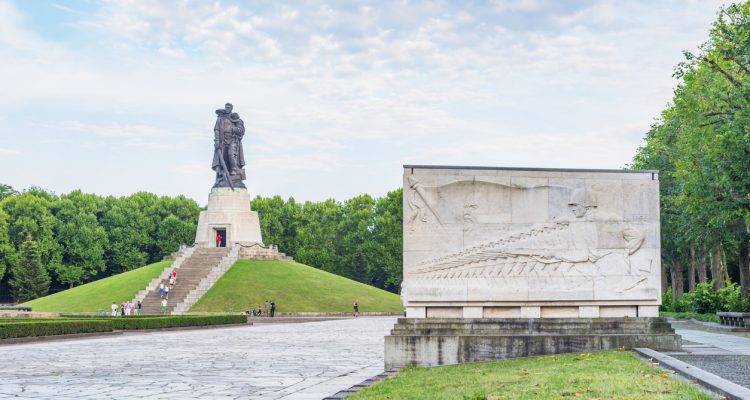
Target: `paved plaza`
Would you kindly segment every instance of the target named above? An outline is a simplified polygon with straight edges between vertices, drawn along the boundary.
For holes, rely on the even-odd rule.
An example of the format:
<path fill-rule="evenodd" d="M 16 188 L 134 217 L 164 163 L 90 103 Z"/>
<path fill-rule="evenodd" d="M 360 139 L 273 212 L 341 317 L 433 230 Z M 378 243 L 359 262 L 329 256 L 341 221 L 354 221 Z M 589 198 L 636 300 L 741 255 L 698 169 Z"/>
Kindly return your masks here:
<path fill-rule="evenodd" d="M 690 329 L 680 329 L 686 324 L 675 324 L 676 332 L 681 335 L 686 344 L 683 345 L 683 352 L 666 353 L 677 359 L 714 374 L 744 387 L 750 388 L 750 338 L 742 337 L 729 334 Z"/>
<path fill-rule="evenodd" d="M 0 398 L 71 399 L 91 398 L 104 399 L 122 398 L 175 399 L 203 398 L 208 399 L 319 399 L 347 388 L 383 371 L 383 338 L 395 323 L 396 317 L 364 317 L 356 319 L 290 324 L 276 324 L 169 332 L 135 333 L 106 337 L 14 345 L 0 346 Z"/>

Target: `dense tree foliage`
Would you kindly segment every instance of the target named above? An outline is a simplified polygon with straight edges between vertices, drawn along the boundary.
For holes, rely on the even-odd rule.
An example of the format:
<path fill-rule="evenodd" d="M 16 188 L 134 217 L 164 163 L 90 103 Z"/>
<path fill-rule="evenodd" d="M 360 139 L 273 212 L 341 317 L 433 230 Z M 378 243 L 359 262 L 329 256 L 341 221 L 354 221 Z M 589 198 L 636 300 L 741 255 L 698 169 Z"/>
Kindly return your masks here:
<path fill-rule="evenodd" d="M 193 244 L 200 209 L 196 202 L 183 196 L 161 197 L 143 192 L 123 197 L 103 197 L 76 190 L 59 196 L 36 187 L 20 192 L 7 185 L 0 185 L 1 192 L 7 194 L 0 202 L 0 301 L 19 300 L 10 289 L 11 271 L 20 271 L 23 255 L 21 251 L 27 239 L 32 241 L 53 291 L 78 285 L 155 262 L 177 250 L 181 244 Z M 397 190 L 375 200 L 369 195 L 358 196 L 341 203 L 332 200 L 298 203 L 292 198 L 285 200 L 278 196 L 268 198 L 256 197 L 250 206 L 259 213 L 265 243 L 275 245 L 300 262 L 388 290 L 397 291 L 401 281 L 402 224 L 401 190 Z"/>
<path fill-rule="evenodd" d="M 292 198 L 285 201 L 279 196 L 269 198 L 257 197 L 251 202 L 253 210 L 258 211 L 261 219 L 261 227 L 265 242 L 277 244 L 281 250 L 303 263 L 384 289 L 397 292 L 402 279 L 402 191 L 398 189 L 381 198 L 374 199 L 368 195 L 361 195 L 340 203 L 333 200 L 299 203 Z"/>
<path fill-rule="evenodd" d="M 14 299 L 19 302 L 24 302 L 44 295 L 48 292 L 50 284 L 50 278 L 48 272 L 43 266 L 39 251 L 36 243 L 29 234 L 23 242 L 19 250 L 20 255 L 17 263 L 14 264 L 11 271 L 11 277 L 9 284 Z"/>
<path fill-rule="evenodd" d="M 181 244 L 193 244 L 200 207 L 193 201 L 183 196 L 161 197 L 143 192 L 124 197 L 103 197 L 78 191 L 58 196 L 42 189 L 33 187 L 20 193 L 9 186 L 0 184 L 0 253 L 0 301 L 19 300 L 18 290 L 11 290 L 11 282 L 17 274 L 7 271 L 19 271 L 24 260 L 21 250 L 28 237 L 34 244 L 35 250 L 54 290 L 59 290 L 132 269 L 157 261 L 177 250 Z"/>
<path fill-rule="evenodd" d="M 677 67 L 675 75 L 681 82 L 674 94 L 673 102 L 646 136 L 646 143 L 635 156 L 633 167 L 660 170 L 662 226 L 662 241 L 665 284 L 670 281 L 674 298 L 679 298 L 685 290 L 695 290 L 696 283 L 713 281 L 715 291 L 725 287 L 730 279 L 739 280 L 742 296 L 747 298 L 750 287 L 750 268 L 748 261 L 750 214 L 750 98 L 750 1 L 723 8 L 711 29 L 708 41 L 695 53 L 685 52 L 685 61 Z"/>

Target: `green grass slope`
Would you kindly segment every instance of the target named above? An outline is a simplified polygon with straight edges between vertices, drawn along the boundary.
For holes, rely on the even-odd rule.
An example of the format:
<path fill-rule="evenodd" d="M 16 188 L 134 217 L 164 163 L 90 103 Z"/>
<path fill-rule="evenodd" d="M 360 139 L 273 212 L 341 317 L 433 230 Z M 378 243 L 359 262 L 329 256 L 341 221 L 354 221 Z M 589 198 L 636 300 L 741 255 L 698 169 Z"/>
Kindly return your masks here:
<path fill-rule="evenodd" d="M 36 299 L 23 304 L 32 306 L 33 311 L 64 312 L 96 312 L 100 310 L 109 311 L 113 301 L 119 305 L 126 300 L 132 300 L 138 291 L 142 290 L 167 267 L 171 265 L 171 261 L 162 261 L 116 275 L 99 280 L 51 295 Z"/>
<path fill-rule="evenodd" d="M 360 312 L 402 312 L 403 308 L 400 297 L 395 294 L 299 263 L 287 261 L 272 261 L 240 260 L 189 310 L 193 312 L 213 312 L 249 310 L 267 300 L 275 302 L 277 306 L 277 312 L 352 312 L 352 306 L 355 300 L 359 300 Z"/>

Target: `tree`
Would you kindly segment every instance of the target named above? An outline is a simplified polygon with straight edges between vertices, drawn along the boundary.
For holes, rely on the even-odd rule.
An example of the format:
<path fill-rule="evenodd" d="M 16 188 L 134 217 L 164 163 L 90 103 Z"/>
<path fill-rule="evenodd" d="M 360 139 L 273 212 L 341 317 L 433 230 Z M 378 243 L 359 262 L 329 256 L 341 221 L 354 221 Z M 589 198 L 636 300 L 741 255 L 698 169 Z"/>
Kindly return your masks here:
<path fill-rule="evenodd" d="M 182 220 L 174 215 L 170 214 L 160 224 L 158 229 L 156 242 L 159 252 L 158 254 L 162 257 L 166 256 L 178 250 L 181 245 L 192 245 L 195 239 L 196 225 L 190 221 Z"/>
<path fill-rule="evenodd" d="M 106 232 L 97 219 L 97 215 L 101 213 L 105 202 L 98 196 L 75 191 L 67 195 L 62 195 L 55 213 L 58 223 L 56 231 L 56 238 L 62 249 L 62 257 L 61 264 L 54 269 L 58 282 L 72 287 L 76 284 L 80 284 L 105 271 L 106 267 L 104 255 L 108 242 Z"/>
<path fill-rule="evenodd" d="M 706 259 L 710 260 L 711 277 L 717 290 L 728 280 L 727 251 L 734 253 L 730 258 L 738 260 L 737 274 L 745 297 L 750 283 L 750 261 L 744 255 L 748 246 L 750 221 L 750 112 L 750 1 L 722 8 L 709 34 L 709 38 L 696 53 L 685 52 L 685 61 L 677 66 L 675 76 L 681 81 L 675 92 L 672 105 L 663 112 L 660 120 L 647 135 L 645 146 L 640 149 L 634 160 L 635 168 L 655 168 L 660 170 L 662 203 L 662 248 L 666 266 L 672 266 L 670 273 L 673 285 L 681 285 L 683 272 L 674 270 L 688 261 L 688 285 L 693 287 L 696 276 L 700 282 L 707 282 Z"/>
<path fill-rule="evenodd" d="M 0 280 L 2 280 L 5 274 L 12 266 L 15 260 L 15 250 L 10 241 L 8 233 L 8 215 L 0 208 Z"/>
<path fill-rule="evenodd" d="M 8 234 L 10 242 L 16 250 L 20 250 L 21 245 L 29 235 L 35 241 L 43 266 L 49 271 L 54 271 L 61 263 L 62 254 L 60 246 L 55 237 L 55 229 L 57 225 L 57 221 L 52 211 L 56 204 L 57 200 L 56 196 L 35 189 L 34 191 L 28 191 L 7 198 L 0 202 L 0 206 L 7 215 L 8 227 Z"/>
<path fill-rule="evenodd" d="M 29 234 L 22 244 L 18 263 L 12 268 L 12 276 L 9 282 L 13 299 L 18 303 L 29 301 L 47 294 L 49 290 L 50 282 L 50 278 L 47 270 L 43 267 L 39 251 L 36 243 Z"/>
<path fill-rule="evenodd" d="M 0 201 L 1 201 L 5 198 L 6 198 L 19 193 L 15 190 L 14 190 L 12 186 L 4 184 L 0 184 Z"/>

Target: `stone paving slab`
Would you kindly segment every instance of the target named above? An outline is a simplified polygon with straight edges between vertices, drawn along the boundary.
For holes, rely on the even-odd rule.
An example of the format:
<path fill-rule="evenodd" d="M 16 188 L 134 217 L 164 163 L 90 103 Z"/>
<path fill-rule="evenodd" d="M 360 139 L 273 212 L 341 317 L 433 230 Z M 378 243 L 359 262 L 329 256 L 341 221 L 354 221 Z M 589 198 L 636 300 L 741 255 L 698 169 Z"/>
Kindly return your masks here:
<path fill-rule="evenodd" d="M 131 332 L 115 337 L 102 337 L 61 342 L 35 343 L 0 347 L 0 370 L 3 374 L 0 384 L 0 398 L 53 398 L 57 400 L 91 398 L 103 399 L 138 398 L 161 399 L 234 399 L 320 399 L 346 389 L 383 372 L 383 339 L 397 320 L 392 317 L 369 317 L 364 318 L 295 324 L 276 324 L 211 330 L 145 333 Z"/>
<path fill-rule="evenodd" d="M 677 334 L 681 335 L 684 340 L 701 344 L 707 344 L 718 348 L 723 349 L 735 354 L 746 355 L 750 355 L 750 338 L 747 338 L 733 335 L 686 329 L 680 329 L 676 326 L 675 330 Z"/>

